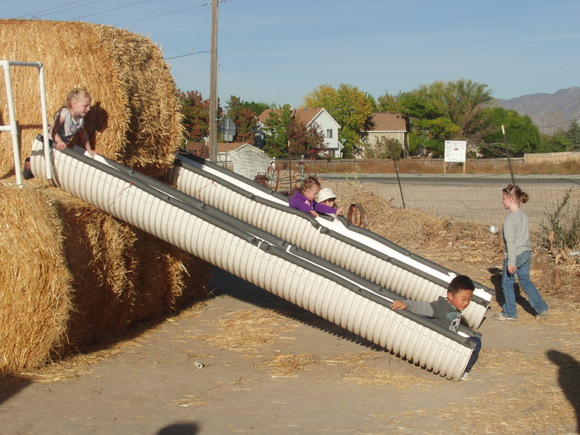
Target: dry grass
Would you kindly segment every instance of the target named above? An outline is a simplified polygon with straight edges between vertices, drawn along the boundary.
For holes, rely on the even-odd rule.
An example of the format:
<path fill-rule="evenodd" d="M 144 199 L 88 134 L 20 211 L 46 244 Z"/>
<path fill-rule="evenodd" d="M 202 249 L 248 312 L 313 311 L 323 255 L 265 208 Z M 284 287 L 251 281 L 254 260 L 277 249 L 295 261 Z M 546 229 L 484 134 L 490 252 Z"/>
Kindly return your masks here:
<path fill-rule="evenodd" d="M 472 224 L 457 224 L 450 218 L 445 218 L 419 210 L 397 208 L 374 193 L 371 188 L 363 185 L 325 181 L 325 186 L 330 186 L 338 196 L 341 205 L 348 205 L 354 203 L 363 204 L 370 230 L 408 249 L 420 249 L 428 244 L 430 248 L 443 248 L 450 247 L 456 249 L 459 244 L 465 249 L 478 248 L 482 255 L 501 251 L 501 245 L 499 237 L 490 235 L 488 228 L 481 225 Z M 470 257 L 467 261 L 478 261 L 482 258 Z"/>
<path fill-rule="evenodd" d="M 459 223 L 450 218 L 444 218 L 419 210 L 403 210 L 395 207 L 372 192 L 370 188 L 361 185 L 326 181 L 325 186 L 331 187 L 338 196 L 341 205 L 356 203 L 362 204 L 366 212 L 370 230 L 412 251 L 420 254 L 439 264 L 448 263 L 456 267 L 447 266 L 455 270 L 470 269 L 472 278 L 494 289 L 494 284 L 490 282 L 490 269 L 501 267 L 503 255 L 503 246 L 500 236 L 490 234 L 487 226 L 478 224 Z M 554 264 L 554 258 L 536 242 L 534 253 L 534 266 L 531 272 L 532 281 L 548 296 L 561 297 L 565 295 L 573 303 L 580 303 L 580 293 L 578 289 L 578 278 L 580 278 L 580 265 L 575 257 L 561 258 L 559 264 Z"/>
<path fill-rule="evenodd" d="M 419 418 L 445 421 L 446 431 L 433 430 L 433 433 L 480 433 L 572 433 L 573 420 L 569 417 L 575 414 L 573 406 L 566 399 L 558 382 L 557 365 L 547 364 L 545 355 L 539 354 L 531 355 L 509 350 L 485 350 L 478 362 L 478 375 L 489 376 L 493 379 L 493 387 L 485 390 L 485 395 L 477 394 L 455 403 L 445 401 L 442 406 L 429 409 L 412 410 L 397 416 L 397 420 L 404 422 L 412 422 Z M 569 347 L 563 351 L 573 355 L 575 348 Z M 566 367 L 567 362 L 563 360 L 558 362 Z M 453 417 L 459 415 L 464 417 L 459 419 Z M 533 383 L 529 378 L 533 373 Z M 573 370 L 572 366 L 568 364 L 568 368 Z"/>
<path fill-rule="evenodd" d="M 91 111 L 85 118 L 86 128 L 97 151 L 103 155 L 152 176 L 162 175 L 171 165 L 182 137 L 182 130 L 177 90 L 160 48 L 148 38 L 112 27 L 78 22 L 60 22 L 40 20 L 0 20 L 0 59 L 34 62 L 42 62 L 44 66 L 49 123 L 59 107 L 64 105 L 67 93 L 75 86 L 86 85 L 93 98 Z M 37 134 L 42 132 L 38 71 L 34 68 L 13 67 L 11 71 L 13 88 L 20 138 L 21 158 L 30 155 L 31 142 Z M 0 148 L 10 152 L 0 152 L 0 172 L 7 173 L 13 168 L 12 149 L 10 134 L 0 134 Z M 0 120 L 4 125 L 9 122 L 4 86 L 0 90 Z M 63 52 L 74 53 L 74 56 L 63 56 Z"/>
<path fill-rule="evenodd" d="M 203 335 L 199 337 L 213 345 L 223 349 L 231 350 L 249 355 L 254 355 L 262 352 L 261 347 L 265 344 L 274 342 L 278 340 L 280 333 L 291 330 L 295 327 L 290 325 L 285 316 L 276 311 L 270 310 L 265 310 L 261 311 L 245 311 L 230 313 L 224 316 L 219 319 L 219 325 L 222 332 L 209 335 Z"/>

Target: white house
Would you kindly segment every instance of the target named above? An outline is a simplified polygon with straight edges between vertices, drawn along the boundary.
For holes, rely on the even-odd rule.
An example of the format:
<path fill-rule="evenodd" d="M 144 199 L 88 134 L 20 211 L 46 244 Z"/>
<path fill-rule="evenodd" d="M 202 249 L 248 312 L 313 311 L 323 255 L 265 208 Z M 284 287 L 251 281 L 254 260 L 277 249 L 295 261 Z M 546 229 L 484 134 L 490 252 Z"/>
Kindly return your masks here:
<path fill-rule="evenodd" d="M 341 127 L 331 115 L 323 108 L 302 108 L 293 110 L 293 117 L 299 121 L 308 128 L 313 127 L 318 128 L 322 133 L 324 137 L 324 147 L 328 149 L 329 157 L 341 157 L 342 145 L 338 139 L 338 132 Z M 263 146 L 264 135 L 263 131 L 266 121 L 269 117 L 273 109 L 267 109 L 261 113 L 258 119 L 258 123 L 255 134 L 255 144 L 259 146 Z"/>

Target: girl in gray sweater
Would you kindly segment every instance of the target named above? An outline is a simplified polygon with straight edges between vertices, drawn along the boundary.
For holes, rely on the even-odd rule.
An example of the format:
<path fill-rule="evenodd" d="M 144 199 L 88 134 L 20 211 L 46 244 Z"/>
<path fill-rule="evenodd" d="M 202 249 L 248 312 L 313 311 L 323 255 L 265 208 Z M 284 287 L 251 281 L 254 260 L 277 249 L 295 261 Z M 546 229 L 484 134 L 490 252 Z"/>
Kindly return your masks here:
<path fill-rule="evenodd" d="M 503 202 L 504 207 L 510 211 L 503 224 L 503 235 L 505 247 L 502 280 L 502 287 L 505 301 L 502 307 L 502 312 L 493 315 L 494 319 L 502 321 L 517 321 L 516 300 L 514 286 L 517 275 L 521 289 L 527 294 L 530 305 L 536 312 L 536 318 L 543 318 L 548 316 L 548 306 L 542 298 L 530 278 L 531 254 L 528 226 L 528 219 L 526 213 L 520 209 L 520 203 L 526 203 L 529 199 L 528 194 L 522 191 L 519 186 L 510 184 L 502 190 Z"/>

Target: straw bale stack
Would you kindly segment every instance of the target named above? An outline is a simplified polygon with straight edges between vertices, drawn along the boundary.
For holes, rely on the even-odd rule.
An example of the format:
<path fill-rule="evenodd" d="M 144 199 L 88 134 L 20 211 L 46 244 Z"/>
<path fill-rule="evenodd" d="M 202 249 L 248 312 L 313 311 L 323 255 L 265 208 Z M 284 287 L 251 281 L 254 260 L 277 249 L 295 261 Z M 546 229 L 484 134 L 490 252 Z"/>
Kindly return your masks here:
<path fill-rule="evenodd" d="M 56 111 L 64 105 L 66 96 L 74 86 L 85 85 L 93 97 L 91 111 L 85 118 L 85 125 L 91 138 L 91 143 L 100 154 L 154 177 L 163 174 L 172 163 L 182 138 L 182 131 L 177 90 L 160 48 L 147 38 L 127 31 L 107 26 L 76 22 L 12 20 L 0 20 L 0 59 L 43 63 L 45 70 L 47 109 L 50 124 Z M 42 118 L 40 105 L 39 74 L 36 68 L 12 67 L 11 72 L 17 119 L 20 135 L 21 159 L 29 155 L 32 141 L 37 133 L 42 133 Z M 8 173 L 13 167 L 11 136 L 7 133 L 0 133 L 0 173 Z M 5 86 L 0 87 L 0 123 L 4 125 L 9 123 Z"/>
<path fill-rule="evenodd" d="M 40 366 L 51 359 L 58 358 L 86 345 L 111 340 L 137 322 L 170 314 L 196 299 L 206 296 L 205 284 L 209 276 L 209 264 L 148 234 L 118 220 L 55 188 L 48 187 L 43 180 L 29 180 L 24 189 L 0 185 L 0 262 L 0 374 L 14 374 Z"/>
<path fill-rule="evenodd" d="M 0 373 L 4 372 L 13 373 L 29 366 L 29 362 L 41 362 L 46 360 L 50 350 L 54 343 L 64 342 L 66 335 L 66 322 L 62 321 L 72 309 L 70 298 L 72 276 L 67 267 L 62 241 L 62 225 L 54 208 L 49 204 L 46 196 L 33 190 L 0 187 L 0 263 Z"/>

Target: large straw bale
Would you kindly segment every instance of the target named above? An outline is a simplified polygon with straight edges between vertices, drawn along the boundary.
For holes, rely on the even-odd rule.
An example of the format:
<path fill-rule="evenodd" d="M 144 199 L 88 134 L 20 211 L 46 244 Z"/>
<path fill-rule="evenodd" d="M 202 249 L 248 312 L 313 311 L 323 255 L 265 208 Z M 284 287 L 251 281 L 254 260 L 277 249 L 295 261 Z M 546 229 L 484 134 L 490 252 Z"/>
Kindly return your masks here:
<path fill-rule="evenodd" d="M 34 190 L 0 186 L 0 263 L 0 373 L 14 373 L 25 368 L 40 364 L 49 358 L 52 347 L 66 339 L 66 318 L 72 307 L 70 299 L 72 276 L 67 267 L 62 241 L 62 225 L 55 210 L 48 201 L 46 196 Z"/>
<path fill-rule="evenodd" d="M 0 373 L 16 373 L 39 366 L 52 358 L 57 358 L 90 344 L 105 342 L 119 336 L 138 321 L 161 318 L 206 295 L 205 285 L 209 276 L 209 264 L 152 236 L 114 218 L 59 189 L 48 187 L 43 180 L 29 180 L 24 189 L 0 186 L 0 220 L 3 230 L 0 240 L 0 301 L 0 356 Z"/>
<path fill-rule="evenodd" d="M 182 138 L 182 131 L 177 90 L 160 48 L 146 37 L 113 27 L 86 23 L 27 20 L 0 20 L 0 59 L 33 62 L 40 62 L 44 65 L 49 123 L 58 109 L 64 105 L 67 93 L 75 86 L 82 85 L 87 87 L 93 98 L 91 111 L 85 118 L 86 128 L 97 151 L 103 155 L 152 176 L 157 176 L 165 172 L 171 165 Z M 17 121 L 20 133 L 21 158 L 29 155 L 32 141 L 42 130 L 38 70 L 34 68 L 12 67 L 11 71 Z M 0 133 L 0 171 L 5 173 L 13 169 L 12 143 L 9 133 Z M 0 87 L 0 124 L 9 124 L 5 86 Z"/>
<path fill-rule="evenodd" d="M 73 279 L 73 304 L 77 311 L 71 314 L 69 322 L 69 340 L 76 345 L 97 342 L 114 337 L 136 322 L 169 314 L 192 300 L 206 295 L 205 285 L 209 277 L 209 264 L 151 235 L 117 219 L 56 188 L 51 188 L 46 191 L 54 201 L 62 220 L 65 235 L 64 250 Z"/>

